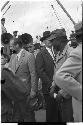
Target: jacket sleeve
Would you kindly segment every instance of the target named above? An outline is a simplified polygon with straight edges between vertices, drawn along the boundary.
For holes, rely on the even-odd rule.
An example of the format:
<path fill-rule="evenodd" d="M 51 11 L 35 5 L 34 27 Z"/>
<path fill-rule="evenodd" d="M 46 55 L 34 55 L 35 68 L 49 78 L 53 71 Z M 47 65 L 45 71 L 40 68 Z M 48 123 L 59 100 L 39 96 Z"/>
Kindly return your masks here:
<path fill-rule="evenodd" d="M 55 80 L 57 85 L 68 93 L 72 96 L 78 100 L 80 100 L 81 102 L 82 98 L 82 86 L 80 82 L 81 81 L 76 80 L 76 78 L 78 75 L 82 70 L 82 59 L 80 57 L 79 53 L 72 52 L 70 55 L 71 56 L 67 59 L 56 73 L 54 80 Z"/>
<path fill-rule="evenodd" d="M 32 91 L 37 92 L 38 88 L 37 76 L 36 72 L 35 63 L 35 58 L 33 54 L 31 53 L 29 57 L 28 58 L 28 64 L 31 77 L 31 90 L 34 90 Z"/>
<path fill-rule="evenodd" d="M 48 89 L 50 86 L 49 87 L 50 83 L 52 83 L 52 82 L 47 75 L 45 71 L 45 67 L 44 69 L 45 65 L 44 64 L 44 60 L 41 52 L 39 52 L 36 57 L 36 68 L 38 76 L 39 77 L 42 79 L 42 82 L 47 84 L 48 82 Z"/>

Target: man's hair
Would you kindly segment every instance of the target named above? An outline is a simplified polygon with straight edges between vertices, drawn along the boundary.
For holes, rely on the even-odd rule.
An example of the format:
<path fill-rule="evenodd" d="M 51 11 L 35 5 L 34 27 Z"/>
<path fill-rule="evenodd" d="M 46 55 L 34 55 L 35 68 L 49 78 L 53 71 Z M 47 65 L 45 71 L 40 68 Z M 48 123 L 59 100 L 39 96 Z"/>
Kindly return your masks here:
<path fill-rule="evenodd" d="M 22 41 L 23 45 L 29 44 L 29 43 L 33 42 L 33 39 L 31 35 L 26 33 L 25 33 L 20 36 L 20 37 Z"/>
<path fill-rule="evenodd" d="M 8 33 L 3 33 L 1 36 L 1 42 L 4 44 L 8 44 L 9 43 L 11 38 L 13 38 L 12 34 Z"/>
<path fill-rule="evenodd" d="M 1 21 L 5 21 L 5 18 L 2 18 Z"/>

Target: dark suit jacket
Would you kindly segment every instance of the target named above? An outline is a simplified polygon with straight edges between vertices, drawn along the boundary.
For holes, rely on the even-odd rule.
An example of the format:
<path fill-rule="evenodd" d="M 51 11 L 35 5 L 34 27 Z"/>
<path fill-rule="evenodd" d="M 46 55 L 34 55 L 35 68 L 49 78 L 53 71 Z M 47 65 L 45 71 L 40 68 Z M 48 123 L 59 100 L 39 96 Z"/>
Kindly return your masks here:
<path fill-rule="evenodd" d="M 36 59 L 36 68 L 38 77 L 41 78 L 42 82 L 42 89 L 43 93 L 48 94 L 51 86 L 52 85 L 54 70 L 54 62 L 51 56 L 48 51 L 47 51 L 45 47 L 37 54 Z"/>

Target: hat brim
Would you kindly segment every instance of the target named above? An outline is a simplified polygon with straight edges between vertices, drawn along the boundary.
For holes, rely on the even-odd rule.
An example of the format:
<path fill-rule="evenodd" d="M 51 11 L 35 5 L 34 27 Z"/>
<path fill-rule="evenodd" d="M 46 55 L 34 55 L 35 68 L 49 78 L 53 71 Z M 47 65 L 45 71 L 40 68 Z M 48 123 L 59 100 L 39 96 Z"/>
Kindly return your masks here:
<path fill-rule="evenodd" d="M 19 31 L 15 31 L 12 33 L 17 33 Z"/>
<path fill-rule="evenodd" d="M 50 33 L 49 35 L 42 37 L 41 37 L 40 41 L 42 42 L 49 37 L 50 37 Z"/>
<path fill-rule="evenodd" d="M 43 43 L 43 41 L 47 39 L 47 40 L 51 40 L 55 38 L 56 38 L 55 34 L 51 34 L 45 37 L 43 37 L 39 40 L 42 41 Z"/>

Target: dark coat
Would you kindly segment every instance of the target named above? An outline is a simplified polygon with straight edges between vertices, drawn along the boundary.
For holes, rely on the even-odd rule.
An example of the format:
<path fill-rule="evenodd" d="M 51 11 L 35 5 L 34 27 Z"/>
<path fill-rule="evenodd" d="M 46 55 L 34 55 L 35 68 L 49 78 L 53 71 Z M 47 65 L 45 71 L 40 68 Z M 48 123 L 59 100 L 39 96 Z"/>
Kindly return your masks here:
<path fill-rule="evenodd" d="M 6 81 L 5 82 L 1 84 L 1 90 L 5 93 L 8 98 L 14 101 L 18 102 L 22 100 L 24 100 L 28 97 L 25 97 L 28 95 L 27 91 L 28 91 L 24 81 L 23 81 L 17 76 L 12 73 L 12 71 L 8 70 L 10 69 L 4 68 L 2 71 L 2 79 Z"/>
<path fill-rule="evenodd" d="M 44 94 L 50 93 L 49 92 L 50 88 L 52 84 L 54 72 L 54 62 L 51 56 L 48 51 L 47 51 L 45 47 L 37 54 L 36 59 L 36 68 L 38 77 L 41 78 L 42 82 L 42 90 Z"/>

